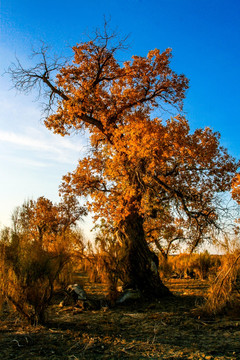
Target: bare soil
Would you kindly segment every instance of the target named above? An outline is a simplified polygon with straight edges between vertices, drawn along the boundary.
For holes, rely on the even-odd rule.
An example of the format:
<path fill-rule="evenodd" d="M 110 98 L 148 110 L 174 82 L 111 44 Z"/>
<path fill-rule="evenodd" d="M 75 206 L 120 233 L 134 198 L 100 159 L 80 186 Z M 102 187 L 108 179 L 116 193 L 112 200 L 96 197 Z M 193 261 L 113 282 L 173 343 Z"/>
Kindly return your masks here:
<path fill-rule="evenodd" d="M 46 326 L 29 326 L 25 323 L 14 313 L 8 311 L 2 312 L 0 319 L 0 360 L 44 360 L 113 359 L 211 359 L 240 359 L 240 318 L 233 314 L 215 318 L 204 318 L 197 316 L 194 310 L 203 300 L 209 284 L 205 281 L 180 279 L 182 280 L 170 280 L 165 283 L 171 290 L 175 296 L 158 302 L 144 303 L 133 303 L 112 308 L 103 308 L 99 310 L 77 310 L 70 306 L 61 308 L 56 303 L 49 310 L 49 318 Z M 99 284 L 90 284 L 85 280 L 85 289 L 92 298 L 99 298 L 104 296 L 105 290 L 104 286 Z"/>

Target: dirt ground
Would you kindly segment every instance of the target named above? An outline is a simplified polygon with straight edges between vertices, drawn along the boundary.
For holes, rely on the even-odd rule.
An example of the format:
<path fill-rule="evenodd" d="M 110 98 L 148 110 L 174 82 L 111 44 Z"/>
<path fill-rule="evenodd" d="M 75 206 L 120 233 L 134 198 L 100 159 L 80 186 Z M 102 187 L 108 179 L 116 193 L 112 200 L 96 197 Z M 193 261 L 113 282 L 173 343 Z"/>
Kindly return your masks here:
<path fill-rule="evenodd" d="M 213 318 L 202 318 L 195 315 L 194 310 L 202 302 L 208 286 L 207 282 L 196 280 L 169 280 L 167 284 L 175 296 L 158 302 L 146 303 L 133 303 L 129 306 L 124 305 L 109 309 L 105 308 L 95 311 L 77 311 L 70 307 L 61 308 L 57 305 L 52 306 L 49 313 L 49 319 L 45 327 L 41 326 L 32 327 L 28 326 L 18 319 L 14 313 L 2 313 L 0 327 L 0 360 L 44 360 L 113 359 L 217 359 L 240 359 L 240 317 L 232 316 Z M 99 285 L 90 285 L 86 283 L 85 290 L 93 297 L 103 296 L 104 288 Z"/>

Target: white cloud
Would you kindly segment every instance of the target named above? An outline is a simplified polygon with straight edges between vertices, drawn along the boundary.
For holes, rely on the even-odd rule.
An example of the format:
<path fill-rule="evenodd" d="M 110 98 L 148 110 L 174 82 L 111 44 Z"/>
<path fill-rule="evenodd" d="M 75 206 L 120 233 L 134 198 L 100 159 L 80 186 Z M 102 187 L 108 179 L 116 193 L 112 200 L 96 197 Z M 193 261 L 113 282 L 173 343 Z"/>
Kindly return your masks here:
<path fill-rule="evenodd" d="M 58 136 L 50 133 L 46 133 L 37 129 L 27 128 L 26 133 L 20 134 L 12 131 L 0 130 L 0 141 L 4 146 L 5 154 L 7 149 L 12 152 L 14 152 L 17 162 L 21 158 L 25 164 L 31 165 L 31 163 L 35 166 L 44 166 L 43 164 L 50 161 L 71 164 L 84 154 L 84 145 L 82 145 L 82 141 L 71 138 L 69 139 Z M 28 151 L 29 159 L 23 160 L 25 156 L 23 151 Z M 15 159 L 12 157 L 11 162 Z"/>
<path fill-rule="evenodd" d="M 49 145 L 48 139 L 43 139 L 39 140 L 35 137 L 30 137 L 23 134 L 18 134 L 13 132 L 5 131 L 0 130 L 0 141 L 10 143 L 24 147 L 30 148 L 34 150 L 48 151 L 52 152 L 61 153 L 63 148 L 71 150 L 78 151 L 78 152 L 83 150 L 83 146 L 81 145 L 74 144 L 66 140 L 61 139 L 57 139 L 53 136 L 51 140 L 54 141 L 50 144 Z"/>
<path fill-rule="evenodd" d="M 10 143 L 21 146 L 39 150 L 48 151 L 57 151 L 58 153 L 58 149 L 54 148 L 53 146 L 49 146 L 49 145 L 43 142 L 36 139 L 30 138 L 24 135 L 20 134 L 16 134 L 12 132 L 4 131 L 0 131 L 0 140 L 5 142 Z"/>
<path fill-rule="evenodd" d="M 6 155 L 0 154 L 0 160 L 7 162 L 8 164 L 12 163 L 12 164 L 16 163 L 20 166 L 24 167 L 37 168 L 44 168 L 49 166 L 50 165 L 46 162 L 40 160 L 40 161 L 28 158 L 23 156 L 18 156 L 20 157 Z"/>

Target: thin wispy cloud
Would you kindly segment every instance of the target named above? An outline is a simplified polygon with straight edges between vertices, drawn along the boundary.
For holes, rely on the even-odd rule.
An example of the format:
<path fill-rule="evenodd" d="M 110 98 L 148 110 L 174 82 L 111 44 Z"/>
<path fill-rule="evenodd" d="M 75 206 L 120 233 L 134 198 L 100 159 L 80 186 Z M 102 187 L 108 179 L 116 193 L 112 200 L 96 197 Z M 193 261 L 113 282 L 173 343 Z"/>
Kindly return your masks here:
<path fill-rule="evenodd" d="M 17 164 L 21 166 L 21 167 L 32 168 L 41 168 L 43 169 L 50 166 L 50 165 L 48 162 L 39 160 L 32 159 L 22 156 L 17 156 L 19 157 L 13 156 L 3 156 L 1 153 L 0 158 L 0 160 L 3 161 L 7 162 L 9 164 Z"/>
<path fill-rule="evenodd" d="M 50 165 L 54 166 L 54 164 L 68 164 L 72 165 L 77 163 L 78 159 L 84 155 L 86 148 L 81 138 L 64 138 L 47 132 L 45 129 L 41 130 L 30 128 L 25 128 L 25 133 L 17 133 L 13 131 L 0 130 L 0 147 L 2 154 L 1 158 L 6 160 L 9 155 L 9 161 L 14 162 L 21 163 L 29 166 L 46 167 Z"/>
<path fill-rule="evenodd" d="M 78 152 L 83 150 L 83 146 L 81 145 L 71 143 L 67 140 L 63 142 L 63 139 L 56 140 L 50 139 L 55 142 L 51 143 L 53 144 L 49 144 L 49 139 L 43 139 L 39 140 L 36 138 L 31 137 L 23 134 L 17 134 L 13 132 L 5 131 L 0 130 L 0 141 L 13 144 L 18 146 L 30 148 L 34 150 L 39 150 L 43 151 L 61 153 L 63 148 L 71 150 L 78 151 Z"/>
<path fill-rule="evenodd" d="M 58 151 L 58 149 L 48 145 L 41 141 L 36 140 L 38 139 L 33 139 L 28 137 L 24 135 L 18 134 L 12 133 L 14 132 L 2 131 L 0 129 L 0 141 L 17 145 L 24 147 L 27 147 L 32 149 L 48 151 Z"/>

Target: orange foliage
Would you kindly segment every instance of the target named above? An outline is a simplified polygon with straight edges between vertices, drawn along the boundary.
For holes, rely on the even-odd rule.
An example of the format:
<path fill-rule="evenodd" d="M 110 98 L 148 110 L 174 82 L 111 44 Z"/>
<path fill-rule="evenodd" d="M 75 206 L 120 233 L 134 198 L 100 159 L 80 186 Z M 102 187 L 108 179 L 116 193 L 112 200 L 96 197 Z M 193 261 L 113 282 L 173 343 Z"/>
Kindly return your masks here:
<path fill-rule="evenodd" d="M 240 175 L 238 172 L 234 178 L 232 184 L 232 195 L 233 199 L 237 201 L 240 206 Z"/>
<path fill-rule="evenodd" d="M 58 204 L 54 204 L 49 200 L 43 197 L 39 197 L 36 201 L 31 200 L 25 203 L 19 208 L 17 208 L 13 216 L 14 226 L 17 233 L 24 234 L 30 242 L 33 242 L 46 251 L 53 251 L 59 253 L 64 250 L 64 253 L 67 249 L 69 251 L 72 245 L 69 241 L 70 237 L 73 237 L 72 226 L 77 224 L 76 223 L 85 212 L 84 208 L 79 206 L 78 202 L 75 197 L 71 196 L 72 197 L 66 197 Z"/>
<path fill-rule="evenodd" d="M 88 202 L 89 210 L 93 211 L 96 218 L 110 218 L 117 225 L 133 213 L 137 213 L 148 221 L 147 227 L 149 231 L 156 225 L 150 219 L 153 209 L 157 214 L 157 221 L 177 232 L 176 225 L 187 216 L 200 231 L 216 221 L 217 216 L 213 202 L 214 193 L 230 190 L 231 179 L 238 166 L 235 161 L 219 143 L 219 134 L 209 129 L 197 129 L 194 133 L 190 132 L 188 121 L 182 116 L 178 115 L 165 122 L 159 118 L 152 119 L 151 113 L 156 107 L 174 106 L 181 111 L 188 81 L 184 75 L 178 75 L 170 69 L 171 49 L 161 52 L 156 49 L 148 53 L 147 57 L 133 56 L 131 60 L 120 65 L 115 57 L 116 47 L 108 47 L 108 38 L 105 43 L 97 40 L 79 44 L 74 47 L 74 63 L 63 68 L 57 76 L 57 88 L 61 98 L 57 111 L 46 119 L 45 123 L 47 127 L 57 133 L 64 135 L 76 130 L 85 129 L 89 131 L 92 150 L 90 155 L 80 160 L 75 171 L 66 175 L 61 190 L 66 194 L 74 194 L 86 197 L 90 195 L 92 200 Z"/>
<path fill-rule="evenodd" d="M 240 204 L 240 173 L 237 173 L 232 182 L 232 196 L 234 200 L 238 203 L 239 206 Z M 240 223 L 240 218 L 236 220 L 236 221 Z"/>
<path fill-rule="evenodd" d="M 61 136 L 86 129 L 90 139 L 91 149 L 89 155 L 79 161 L 76 170 L 64 176 L 61 193 L 87 197 L 89 210 L 94 212 L 96 218 L 112 219 L 115 228 L 121 227 L 122 222 L 138 218 L 140 225 L 144 219 L 146 231 L 153 234 L 157 224 L 166 228 L 170 238 L 183 235 L 182 229 L 190 224 L 200 234 L 217 221 L 216 205 L 213 200 L 216 192 L 230 191 L 232 178 L 236 172 L 239 164 L 220 145 L 219 140 L 220 136 L 209 128 L 199 129 L 192 133 L 187 120 L 181 114 L 185 92 L 188 87 L 188 79 L 183 75 L 177 74 L 170 68 L 171 48 L 161 52 L 157 49 L 149 51 L 146 57 L 134 56 L 128 61 L 122 63 L 117 60 L 117 51 L 124 48 L 122 40 L 116 43 L 117 39 L 112 34 L 108 35 L 106 29 L 103 35 L 98 32 L 94 40 L 78 44 L 73 47 L 74 56 L 73 62 L 60 68 L 55 80 L 49 75 L 59 67 L 46 64 L 46 50 L 42 48 L 43 61 L 31 70 L 25 70 L 21 67 L 11 71 L 17 87 L 27 92 L 41 80 L 48 90 L 50 107 L 57 97 L 56 108 L 45 120 L 45 126 Z M 153 118 L 152 113 L 156 114 L 157 108 L 165 112 L 170 110 L 177 115 L 166 121 L 158 117 Z M 197 236 L 193 243 L 198 244 L 200 237 Z"/>

